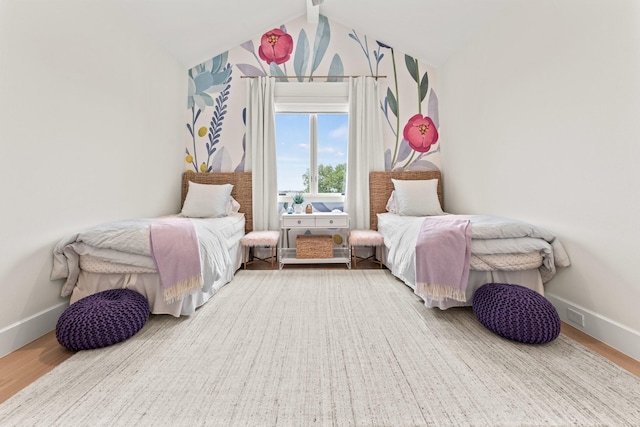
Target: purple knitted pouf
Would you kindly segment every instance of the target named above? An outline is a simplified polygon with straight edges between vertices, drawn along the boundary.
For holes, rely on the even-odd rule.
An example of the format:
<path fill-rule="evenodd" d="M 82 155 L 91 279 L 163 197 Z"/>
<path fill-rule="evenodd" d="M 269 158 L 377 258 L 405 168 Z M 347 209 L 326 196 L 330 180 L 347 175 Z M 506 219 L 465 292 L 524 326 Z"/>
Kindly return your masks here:
<path fill-rule="evenodd" d="M 61 345 L 73 351 L 102 348 L 128 339 L 140 330 L 148 319 L 150 308 L 147 299 L 139 293 L 128 289 L 113 289 L 100 292 L 81 299 L 72 304 L 65 310 L 57 321 L 56 330 L 56 338 Z"/>
<path fill-rule="evenodd" d="M 478 320 L 491 331 L 507 339 L 530 344 L 542 344 L 550 342 L 557 338 L 560 333 L 561 321 L 555 308 L 545 297 L 530 289 L 519 285 L 495 283 L 490 283 L 482 286 L 475 291 L 472 301 L 472 308 Z"/>

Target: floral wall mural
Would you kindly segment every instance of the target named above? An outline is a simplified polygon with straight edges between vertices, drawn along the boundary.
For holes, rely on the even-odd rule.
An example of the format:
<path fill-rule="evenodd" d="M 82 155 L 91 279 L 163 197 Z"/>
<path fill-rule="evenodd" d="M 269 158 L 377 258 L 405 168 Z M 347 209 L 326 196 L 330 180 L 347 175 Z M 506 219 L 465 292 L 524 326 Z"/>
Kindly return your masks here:
<path fill-rule="evenodd" d="M 186 128 L 187 134 L 185 153 L 186 170 L 199 171 L 244 171 L 245 149 L 245 123 L 246 83 L 241 76 L 275 76 L 280 81 L 342 81 L 344 75 L 387 76 L 381 81 L 380 96 L 380 109 L 383 116 L 385 149 L 385 169 L 390 170 L 439 169 L 439 138 L 438 99 L 434 88 L 436 84 L 435 74 L 428 66 L 382 42 L 343 27 L 321 15 L 318 24 L 309 24 L 304 17 L 268 31 L 227 52 L 221 54 L 189 70 L 189 91 Z"/>

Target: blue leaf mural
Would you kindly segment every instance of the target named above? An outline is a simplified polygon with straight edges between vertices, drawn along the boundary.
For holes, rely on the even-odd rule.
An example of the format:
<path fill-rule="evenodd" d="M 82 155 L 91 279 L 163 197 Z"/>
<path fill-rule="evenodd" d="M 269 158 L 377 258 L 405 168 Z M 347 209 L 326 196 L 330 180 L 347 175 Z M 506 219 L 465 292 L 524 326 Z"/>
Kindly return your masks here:
<path fill-rule="evenodd" d="M 196 93 L 203 92 L 208 89 L 213 85 L 213 76 L 209 73 L 203 73 L 198 75 L 194 78 L 195 88 Z"/>
<path fill-rule="evenodd" d="M 316 71 L 322 60 L 326 52 L 330 39 L 331 33 L 329 23 L 326 17 L 320 14 L 314 42 L 314 50 L 312 66 L 311 70 L 311 74 Z"/>
<path fill-rule="evenodd" d="M 255 52 L 255 48 L 252 40 L 250 40 L 240 45 L 241 47 L 250 52 L 253 53 Z"/>
<path fill-rule="evenodd" d="M 413 151 L 406 140 L 403 138 L 400 144 L 397 155 L 396 160 L 397 164 L 403 161 L 409 157 L 409 156 Z"/>
<path fill-rule="evenodd" d="M 384 156 L 385 170 L 391 170 L 392 166 L 392 156 L 391 151 L 392 150 L 388 149 L 386 151 L 385 149 Z"/>
<path fill-rule="evenodd" d="M 436 165 L 429 161 L 425 160 L 417 160 L 419 161 L 415 161 L 409 165 L 406 169 L 407 170 L 432 170 L 436 171 L 440 169 L 436 166 Z"/>
<path fill-rule="evenodd" d="M 243 75 L 248 76 L 266 76 L 266 73 L 262 70 L 252 65 L 242 63 L 244 64 L 236 64 L 236 67 L 240 70 Z"/>
<path fill-rule="evenodd" d="M 437 95 L 433 89 L 432 89 L 430 93 L 428 104 L 428 115 L 432 120 L 437 128 L 439 128 L 439 116 L 438 99 Z"/>
<path fill-rule="evenodd" d="M 300 32 L 298 39 L 294 57 L 294 70 L 298 81 L 302 82 L 307 71 L 308 64 L 310 51 L 309 41 L 303 28 Z"/>
<path fill-rule="evenodd" d="M 219 55 L 188 70 L 188 115 L 186 126 L 188 139 L 184 153 L 188 168 L 196 170 L 242 171 L 245 167 L 246 143 L 244 99 L 246 95 L 242 85 L 232 95 L 229 78 L 233 68 L 246 77 L 272 76 L 278 81 L 305 81 L 304 76 L 327 75 L 327 82 L 342 81 L 344 75 L 387 75 L 387 80 L 381 80 L 379 107 L 386 123 L 383 128 L 385 170 L 392 170 L 435 168 L 440 157 L 425 157 L 439 152 L 438 146 L 424 154 L 403 138 L 403 130 L 409 119 L 427 109 L 435 128 L 439 127 L 438 98 L 424 66 L 412 56 L 397 52 L 391 47 L 364 34 L 335 25 L 323 15 L 317 24 L 310 24 L 302 17 L 284 25 L 280 25 L 258 37 L 241 44 L 237 48 Z M 404 56 L 404 66 L 396 59 L 396 54 Z M 316 210 L 324 210 L 323 206 L 314 204 Z M 269 51 L 269 45 L 272 41 L 274 47 Z M 289 79 L 283 77 L 287 75 L 296 76 Z M 265 36 L 274 38 L 266 41 Z"/>
<path fill-rule="evenodd" d="M 214 158 L 207 172 L 220 172 L 228 169 L 228 166 L 232 163 L 228 154 L 228 150 L 225 150 L 225 147 L 222 147 L 218 152 Z"/>
<path fill-rule="evenodd" d="M 281 77 L 276 80 L 280 82 L 285 82 L 289 79 L 285 77 L 286 75 L 282 69 L 274 62 L 273 61 L 270 65 L 270 72 L 271 76 L 283 76 Z"/>
<path fill-rule="evenodd" d="M 342 77 L 344 74 L 344 67 L 340 56 L 336 53 L 333 57 L 329 70 L 328 75 L 333 77 L 327 78 L 327 81 L 332 82 L 337 82 L 345 80 Z M 340 77 L 334 77 L 339 75 Z"/>

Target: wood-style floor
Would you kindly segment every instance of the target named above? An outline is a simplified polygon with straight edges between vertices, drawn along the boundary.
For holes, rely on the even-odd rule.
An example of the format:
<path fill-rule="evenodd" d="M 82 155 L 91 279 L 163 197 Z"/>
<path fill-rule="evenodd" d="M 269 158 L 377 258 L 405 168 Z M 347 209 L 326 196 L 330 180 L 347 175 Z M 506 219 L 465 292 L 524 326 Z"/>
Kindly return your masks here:
<path fill-rule="evenodd" d="M 74 352 L 67 350 L 58 343 L 53 331 L 0 359 L 0 404 L 13 395 L 72 356 Z M 563 334 L 608 359 L 619 366 L 640 377 L 640 362 L 604 344 L 575 328 L 563 323 L 561 330 Z M 267 264 L 259 262 L 250 265 L 248 269 L 259 269 L 270 268 Z M 358 268 L 378 268 L 376 264 L 365 261 L 358 264 Z M 327 269 L 327 264 L 322 267 Z"/>

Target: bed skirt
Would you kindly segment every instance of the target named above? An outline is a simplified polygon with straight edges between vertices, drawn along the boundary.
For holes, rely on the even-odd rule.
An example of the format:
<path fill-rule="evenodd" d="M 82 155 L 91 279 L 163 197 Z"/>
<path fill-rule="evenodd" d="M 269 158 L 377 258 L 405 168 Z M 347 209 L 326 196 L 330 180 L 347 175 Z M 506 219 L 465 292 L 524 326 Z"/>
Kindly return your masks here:
<path fill-rule="evenodd" d="M 472 269 L 469 274 L 468 284 L 466 290 L 466 301 L 458 301 L 450 299 L 439 301 L 428 299 L 424 301 L 426 307 L 433 308 L 447 309 L 453 307 L 470 306 L 475 290 L 487 283 L 513 283 L 524 286 L 537 292 L 542 295 L 544 294 L 544 289 L 542 277 L 537 267 L 528 269 L 512 271 L 505 271 L 489 270 L 481 271 Z M 406 271 L 402 272 L 395 268 L 388 260 L 388 249 L 383 245 L 383 262 L 394 275 L 412 289 L 415 289 L 415 271 Z"/>
<path fill-rule="evenodd" d="M 230 249 L 230 256 L 234 264 L 224 272 L 219 280 L 215 281 L 212 286 L 193 293 L 176 302 L 169 304 L 162 299 L 162 293 L 156 292 L 160 287 L 159 277 L 157 273 L 123 272 L 99 273 L 81 270 L 75 287 L 71 296 L 70 304 L 82 298 L 104 290 L 121 288 L 134 290 L 145 296 L 149 302 L 151 313 L 156 314 L 168 314 L 176 317 L 194 314 L 196 309 L 205 303 L 223 286 L 230 282 L 242 263 L 242 252 L 238 243 Z M 100 269 L 95 267 L 90 269 Z"/>

